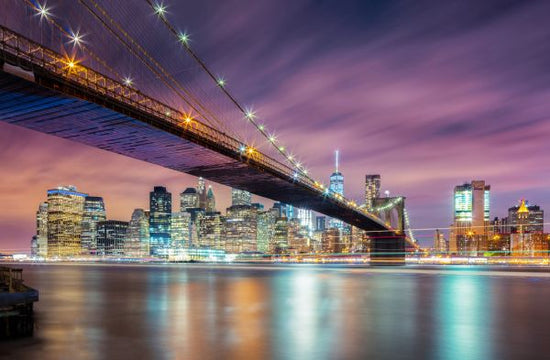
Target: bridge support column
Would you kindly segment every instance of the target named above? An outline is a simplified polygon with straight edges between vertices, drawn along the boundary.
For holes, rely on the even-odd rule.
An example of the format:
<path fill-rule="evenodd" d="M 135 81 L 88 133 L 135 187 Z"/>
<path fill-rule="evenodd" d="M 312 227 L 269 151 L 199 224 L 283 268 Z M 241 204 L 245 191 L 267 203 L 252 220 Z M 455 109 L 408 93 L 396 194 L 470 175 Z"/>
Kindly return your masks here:
<path fill-rule="evenodd" d="M 392 233 L 377 236 L 372 238 L 370 244 L 370 263 L 373 265 L 405 265 L 405 234 L 396 234 Z"/>

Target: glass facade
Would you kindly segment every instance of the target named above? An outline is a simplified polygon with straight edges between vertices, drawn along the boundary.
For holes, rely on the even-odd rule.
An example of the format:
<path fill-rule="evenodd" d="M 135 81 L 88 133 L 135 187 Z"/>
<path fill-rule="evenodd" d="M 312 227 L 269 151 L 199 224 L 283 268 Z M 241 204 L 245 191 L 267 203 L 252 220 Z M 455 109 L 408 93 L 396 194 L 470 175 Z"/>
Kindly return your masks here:
<path fill-rule="evenodd" d="M 47 232 L 48 234 L 47 256 L 50 258 L 63 258 L 81 255 L 81 243 L 82 223 L 86 194 L 78 192 L 75 186 L 63 186 L 57 188 L 48 190 L 47 194 L 48 210 Z"/>
<path fill-rule="evenodd" d="M 166 254 L 166 252 L 161 250 L 169 249 L 171 245 L 171 214 L 172 212 L 171 193 L 167 192 L 166 187 L 156 186 L 153 192 L 150 193 L 150 218 L 149 222 L 150 240 L 150 251 L 151 255 Z"/>
<path fill-rule="evenodd" d="M 97 233 L 97 223 L 106 220 L 106 215 L 103 197 L 87 196 L 84 202 L 84 208 L 82 224 L 82 237 L 81 242 L 82 250 L 82 254 L 87 255 L 92 255 L 96 253 L 97 245 L 97 241 L 96 237 Z"/>

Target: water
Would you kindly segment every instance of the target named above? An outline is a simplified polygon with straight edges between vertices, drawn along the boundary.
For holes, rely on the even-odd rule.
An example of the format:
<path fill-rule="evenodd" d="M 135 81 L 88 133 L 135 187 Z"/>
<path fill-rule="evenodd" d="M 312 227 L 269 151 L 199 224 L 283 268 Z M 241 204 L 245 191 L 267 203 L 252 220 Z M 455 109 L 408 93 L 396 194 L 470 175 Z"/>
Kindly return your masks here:
<path fill-rule="evenodd" d="M 34 265 L 23 266 L 26 283 L 40 290 L 40 302 L 36 304 L 36 329 L 34 338 L 0 343 L 0 359 L 329 359 L 511 359 L 548 358 L 550 349 L 550 274 L 479 271 L 466 268 L 438 271 L 413 268 L 379 269 L 306 266 L 208 266 L 192 264 L 168 266 Z"/>

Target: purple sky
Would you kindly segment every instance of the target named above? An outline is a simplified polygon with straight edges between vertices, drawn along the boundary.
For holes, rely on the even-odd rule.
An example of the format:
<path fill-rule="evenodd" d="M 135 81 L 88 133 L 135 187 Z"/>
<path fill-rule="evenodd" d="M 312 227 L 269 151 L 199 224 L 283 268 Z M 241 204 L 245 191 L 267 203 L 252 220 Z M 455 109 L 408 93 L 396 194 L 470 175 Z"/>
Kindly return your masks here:
<path fill-rule="evenodd" d="M 381 173 L 383 189 L 406 196 L 413 228 L 447 227 L 450 223 L 453 186 L 474 179 L 485 179 L 492 187 L 491 216 L 503 216 L 521 197 L 546 209 L 550 209 L 550 71 L 550 48 L 549 3 L 544 1 L 302 1 L 203 0 L 183 3 L 168 0 L 169 19 L 191 33 L 193 47 L 216 72 L 227 78 L 230 90 L 244 103 L 253 105 L 264 123 L 307 164 L 314 176 L 327 182 L 333 167 L 333 151 L 339 148 L 346 195 L 362 201 L 364 174 Z M 196 181 L 193 177 L 0 122 L 0 249 L 26 249 L 34 232 L 34 214 L 47 189 L 62 184 L 74 184 L 82 191 L 105 197 L 109 218 L 128 220 L 134 207 L 148 207 L 148 193 L 154 184 L 166 185 L 175 195 Z M 146 9 L 117 10 L 121 18 L 132 19 L 131 25 L 143 31 L 143 42 L 162 43 L 168 36 Z M 20 1 L 0 0 L 0 23 L 24 29 L 37 18 L 13 18 L 5 8 L 17 12 Z M 170 64 L 172 72 L 186 72 L 168 41 L 154 53 Z M 215 186 L 220 210 L 229 205 L 227 188 Z M 431 241 L 432 231 L 419 233 L 422 240 Z M 48 1 L 62 13 L 62 1 Z M 77 8 L 66 16 L 83 13 Z M 87 34 L 89 43 L 96 41 L 92 34 Z M 113 51 L 113 62 L 120 53 Z M 109 51 L 108 41 L 102 46 Z"/>

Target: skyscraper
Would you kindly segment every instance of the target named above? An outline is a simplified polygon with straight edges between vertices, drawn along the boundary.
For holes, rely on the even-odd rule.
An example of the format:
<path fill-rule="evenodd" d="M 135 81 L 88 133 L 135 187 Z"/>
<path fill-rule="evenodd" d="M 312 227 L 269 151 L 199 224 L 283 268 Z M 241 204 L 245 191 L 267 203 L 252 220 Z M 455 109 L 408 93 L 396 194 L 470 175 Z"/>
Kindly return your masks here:
<path fill-rule="evenodd" d="M 124 256 L 125 241 L 129 222 L 113 220 L 109 220 L 107 221 L 101 221 L 97 223 L 97 255 L 104 256 Z"/>
<path fill-rule="evenodd" d="M 380 196 L 381 177 L 377 174 L 370 175 L 366 175 L 365 186 L 365 204 L 367 211 L 372 211 L 374 204 L 374 199 L 379 198 Z"/>
<path fill-rule="evenodd" d="M 124 249 L 125 255 L 131 257 L 142 257 L 150 255 L 149 243 L 150 241 L 149 232 L 149 222 L 148 213 L 141 209 L 135 209 L 132 214 L 128 227 Z"/>
<path fill-rule="evenodd" d="M 196 189 L 192 187 L 187 187 L 180 195 L 180 210 L 181 212 L 188 211 L 188 209 L 194 208 L 198 208 L 199 206 L 199 197 Z"/>
<path fill-rule="evenodd" d="M 488 225 L 490 218 L 490 185 L 486 185 L 484 180 L 474 180 L 470 184 L 466 183 L 455 187 L 454 192 L 454 219 L 451 229 L 449 245 L 449 251 L 453 253 L 467 254 L 469 252 L 477 252 L 485 249 L 487 243 Z"/>
<path fill-rule="evenodd" d="M 157 255 L 166 256 L 171 244 L 171 216 L 172 210 L 171 193 L 167 192 L 166 188 L 161 186 L 155 186 L 153 192 L 150 192 L 150 250 L 152 255 Z"/>
<path fill-rule="evenodd" d="M 225 244 L 222 237 L 223 229 L 223 218 L 219 212 L 206 212 L 203 217 L 200 218 L 199 223 L 199 246 L 204 248 L 217 249 L 225 250 Z"/>
<path fill-rule="evenodd" d="M 339 194 L 343 196 L 344 194 L 344 178 L 342 174 L 339 170 L 339 152 L 337 149 L 335 152 L 335 170 L 330 177 L 329 190 L 335 193 Z M 341 230 L 343 229 L 343 221 L 331 218 L 329 220 L 329 227 L 334 228 Z"/>
<path fill-rule="evenodd" d="M 508 209 L 508 217 L 507 219 L 508 231 L 512 233 L 519 232 L 520 228 L 525 233 L 544 233 L 544 212 L 538 205 L 529 205 L 528 201 L 522 200 L 519 205 L 514 206 Z"/>
<path fill-rule="evenodd" d="M 43 258 L 47 257 L 48 251 L 48 202 L 43 202 L 39 204 L 39 208 L 36 214 L 36 225 L 37 229 L 36 234 L 36 255 Z"/>
<path fill-rule="evenodd" d="M 252 196 L 250 192 L 244 190 L 240 190 L 235 188 L 232 188 L 232 206 L 238 206 L 242 205 L 249 206 L 251 205 L 251 200 Z"/>
<path fill-rule="evenodd" d="M 186 212 L 179 212 L 171 214 L 171 249 L 181 249 L 189 246 L 189 238 L 191 222 L 191 215 Z"/>
<path fill-rule="evenodd" d="M 237 253 L 245 251 L 256 251 L 257 249 L 256 243 L 257 237 L 257 218 L 258 208 L 248 205 L 233 205 L 228 208 L 224 227 L 226 251 L 232 253 Z"/>
<path fill-rule="evenodd" d="M 106 220 L 106 215 L 104 203 L 102 197 L 90 196 L 86 196 L 84 203 L 84 208 L 82 224 L 82 237 L 81 242 L 82 250 L 82 254 L 88 255 L 96 253 L 97 243 L 97 223 Z"/>
<path fill-rule="evenodd" d="M 279 210 L 276 208 L 272 208 L 268 210 L 260 212 L 258 215 L 257 226 L 257 250 L 264 253 L 273 253 L 274 251 L 273 240 L 274 236 L 276 219 L 279 215 Z"/>
<path fill-rule="evenodd" d="M 207 192 L 205 184 L 205 180 L 201 177 L 199 177 L 197 190 L 198 198 L 199 204 L 198 202 L 198 207 L 204 210 L 206 209 L 207 205 Z"/>
<path fill-rule="evenodd" d="M 48 239 L 47 252 L 49 258 L 56 257 L 67 257 L 76 256 L 81 254 L 81 243 L 82 223 L 84 207 L 84 202 L 87 194 L 78 192 L 75 186 L 61 186 L 47 191 L 48 213 L 47 212 L 48 223 L 47 227 Z"/>
<path fill-rule="evenodd" d="M 297 208 L 297 219 L 302 232 L 304 236 L 309 237 L 311 237 L 313 233 L 314 227 L 313 212 L 310 210 Z"/>
<path fill-rule="evenodd" d="M 216 205 L 215 198 L 213 190 L 211 186 L 209 186 L 207 193 L 206 208 L 206 212 L 215 212 L 216 210 Z"/>

